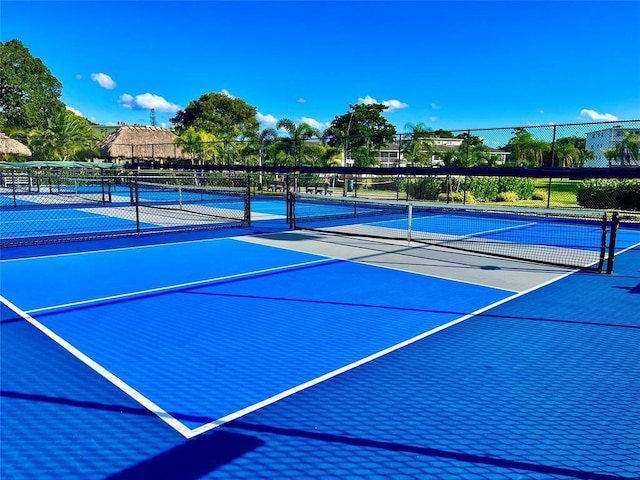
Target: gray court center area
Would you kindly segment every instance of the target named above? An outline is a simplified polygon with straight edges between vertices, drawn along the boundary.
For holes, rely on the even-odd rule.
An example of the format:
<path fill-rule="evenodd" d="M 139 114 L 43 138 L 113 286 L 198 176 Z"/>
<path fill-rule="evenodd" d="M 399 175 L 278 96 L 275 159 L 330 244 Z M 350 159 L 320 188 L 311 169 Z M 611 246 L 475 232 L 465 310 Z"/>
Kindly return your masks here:
<path fill-rule="evenodd" d="M 382 267 L 411 272 L 518 292 L 522 292 L 549 282 L 571 271 L 565 268 L 463 252 L 406 241 L 370 239 L 305 231 L 294 231 L 281 233 L 238 237 L 239 240 L 368 264 Z"/>

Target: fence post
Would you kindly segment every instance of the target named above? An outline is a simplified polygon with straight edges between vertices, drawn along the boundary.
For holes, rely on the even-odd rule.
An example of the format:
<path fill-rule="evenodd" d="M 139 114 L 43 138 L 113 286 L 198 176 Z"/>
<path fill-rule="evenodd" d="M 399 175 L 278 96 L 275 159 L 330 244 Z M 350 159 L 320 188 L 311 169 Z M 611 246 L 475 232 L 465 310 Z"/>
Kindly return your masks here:
<path fill-rule="evenodd" d="M 136 227 L 136 233 L 140 235 L 140 226 L 139 203 L 139 194 L 138 177 L 138 173 L 134 171 L 134 197 L 135 205 Z"/>
<path fill-rule="evenodd" d="M 555 153 L 556 131 L 557 126 L 553 124 L 553 131 L 551 149 L 551 159 L 550 172 L 547 193 L 547 208 L 550 208 L 550 204 L 552 189 L 552 183 L 553 177 L 552 173 L 554 165 Z"/>
<path fill-rule="evenodd" d="M 465 168 L 467 172 L 469 167 L 470 149 L 471 135 L 470 130 L 467 130 L 467 136 L 466 142 L 467 144 L 466 151 Z M 463 198 L 462 205 L 466 204 L 466 198 L 467 180 L 467 176 L 466 173 L 464 177 L 463 192 Z"/>

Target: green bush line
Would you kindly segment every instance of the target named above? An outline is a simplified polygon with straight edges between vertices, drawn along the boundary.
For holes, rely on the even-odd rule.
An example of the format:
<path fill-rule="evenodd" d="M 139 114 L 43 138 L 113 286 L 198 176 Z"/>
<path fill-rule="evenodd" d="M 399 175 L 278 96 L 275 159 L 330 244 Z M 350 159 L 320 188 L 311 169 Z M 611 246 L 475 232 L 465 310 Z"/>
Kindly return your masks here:
<path fill-rule="evenodd" d="M 579 205 L 586 208 L 601 208 L 631 210 L 640 210 L 640 180 L 595 179 L 593 180 L 587 180 L 578 185 L 576 193 L 576 198 Z"/>

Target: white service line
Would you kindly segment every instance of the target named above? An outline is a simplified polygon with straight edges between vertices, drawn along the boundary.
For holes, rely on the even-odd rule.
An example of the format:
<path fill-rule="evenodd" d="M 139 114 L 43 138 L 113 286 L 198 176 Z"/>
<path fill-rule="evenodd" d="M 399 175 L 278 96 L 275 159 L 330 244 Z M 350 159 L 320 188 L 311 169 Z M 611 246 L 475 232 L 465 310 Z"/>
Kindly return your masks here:
<path fill-rule="evenodd" d="M 566 277 L 574 272 L 570 272 L 524 291 L 520 292 L 444 324 L 373 354 L 299 385 L 252 405 L 222 417 L 214 421 L 191 430 L 188 437 L 191 438 L 216 428 L 224 424 L 248 414 L 322 382 L 393 352 L 464 321 L 474 317 L 486 311 Z"/>
<path fill-rule="evenodd" d="M 163 292 L 206 284 L 210 284 L 235 278 L 252 277 L 250 276 L 280 271 L 284 271 L 304 266 L 335 261 L 331 258 L 322 258 L 322 259 L 270 268 L 211 278 L 171 285 L 113 295 L 91 299 L 44 307 L 29 310 L 25 311 L 30 314 L 59 309 L 80 306 L 132 297 L 154 293 Z"/>

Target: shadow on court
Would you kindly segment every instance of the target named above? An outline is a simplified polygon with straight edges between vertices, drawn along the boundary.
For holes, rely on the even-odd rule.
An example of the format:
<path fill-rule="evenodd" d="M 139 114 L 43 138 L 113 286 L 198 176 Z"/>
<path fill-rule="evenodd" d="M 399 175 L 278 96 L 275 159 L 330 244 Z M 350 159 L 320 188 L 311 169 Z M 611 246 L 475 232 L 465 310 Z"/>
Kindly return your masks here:
<path fill-rule="evenodd" d="M 187 480 L 198 479 L 237 458 L 263 445 L 262 441 L 256 437 L 224 431 L 215 431 L 210 434 L 203 435 L 187 441 L 171 449 L 128 468 L 123 471 L 107 477 L 108 480 L 133 480 L 159 478 L 166 479 Z"/>

